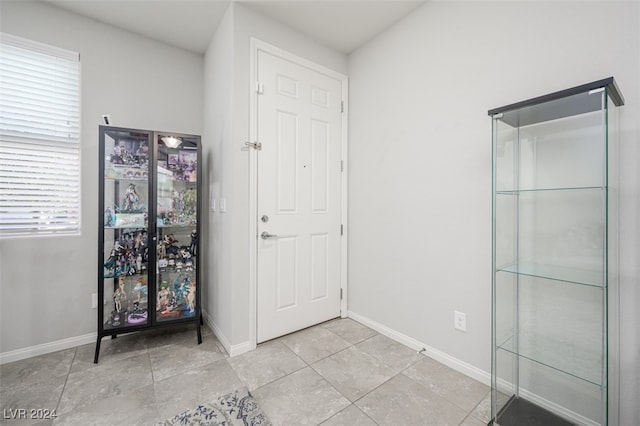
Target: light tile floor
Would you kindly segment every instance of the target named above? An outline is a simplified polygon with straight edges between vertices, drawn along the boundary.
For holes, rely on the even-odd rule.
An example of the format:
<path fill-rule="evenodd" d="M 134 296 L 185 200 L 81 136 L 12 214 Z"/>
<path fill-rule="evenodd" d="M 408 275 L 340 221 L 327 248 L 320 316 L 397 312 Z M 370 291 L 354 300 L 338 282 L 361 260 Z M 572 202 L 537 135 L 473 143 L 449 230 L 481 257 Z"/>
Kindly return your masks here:
<path fill-rule="evenodd" d="M 109 425 L 150 425 L 244 386 L 248 388 L 274 425 L 451 425 L 482 426 L 489 420 L 489 388 L 350 319 L 337 319 L 260 345 L 253 351 L 231 359 L 208 328 L 203 328 L 203 344 L 197 345 L 193 326 L 167 329 L 103 340 L 99 364 L 93 364 L 94 345 L 87 345 L 0 366 L 0 407 L 2 424 Z M 41 421 L 11 419 L 24 408 L 28 418 L 32 410 L 56 410 L 56 419 Z"/>

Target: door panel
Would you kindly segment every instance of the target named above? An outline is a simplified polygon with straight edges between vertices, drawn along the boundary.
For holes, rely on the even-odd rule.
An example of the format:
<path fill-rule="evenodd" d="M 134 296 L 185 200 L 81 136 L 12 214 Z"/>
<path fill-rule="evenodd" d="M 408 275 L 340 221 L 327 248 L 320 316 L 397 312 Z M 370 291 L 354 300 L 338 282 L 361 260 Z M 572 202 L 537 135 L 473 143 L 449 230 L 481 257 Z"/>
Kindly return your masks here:
<path fill-rule="evenodd" d="M 281 238 L 276 242 L 277 246 L 277 256 L 276 260 L 277 270 L 275 280 L 277 296 L 277 311 L 294 307 L 297 305 L 297 298 L 298 278 L 296 269 L 297 261 L 297 238 Z"/>
<path fill-rule="evenodd" d="M 264 91 L 257 97 L 258 135 L 262 148 L 258 153 L 258 218 L 267 217 L 266 221 L 258 219 L 257 268 L 257 341 L 261 342 L 340 316 L 341 208 L 341 178 L 342 124 L 341 103 L 342 81 L 261 50 L 258 54 L 258 79 Z"/>
<path fill-rule="evenodd" d="M 277 153 L 277 162 L 275 166 L 277 177 L 277 189 L 278 213 L 296 213 L 297 209 L 298 175 L 297 171 L 298 167 L 298 118 L 296 114 L 281 111 L 277 111 L 276 147 Z"/>
<path fill-rule="evenodd" d="M 329 126 L 327 122 L 312 120 L 311 125 L 311 188 L 311 195 L 312 209 L 313 213 L 328 213 L 329 179 L 329 166 L 328 162 L 329 146 Z"/>

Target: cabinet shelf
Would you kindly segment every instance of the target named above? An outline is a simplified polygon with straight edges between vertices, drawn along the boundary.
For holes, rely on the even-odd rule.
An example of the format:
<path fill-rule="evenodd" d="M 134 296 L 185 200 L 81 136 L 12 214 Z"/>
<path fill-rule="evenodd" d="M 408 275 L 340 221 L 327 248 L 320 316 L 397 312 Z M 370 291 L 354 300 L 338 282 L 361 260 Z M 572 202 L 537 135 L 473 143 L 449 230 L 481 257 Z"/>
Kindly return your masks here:
<path fill-rule="evenodd" d="M 172 224 L 168 225 L 162 224 L 158 224 L 157 226 L 158 228 L 171 229 L 178 229 L 191 228 L 196 225 L 194 224 Z"/>
<path fill-rule="evenodd" d="M 128 167 L 115 167 L 108 165 L 104 167 L 105 169 L 104 179 L 109 180 L 113 180 L 145 182 L 149 180 L 149 172 L 148 168 Z"/>
<path fill-rule="evenodd" d="M 602 190 L 607 189 L 603 186 L 581 186 L 579 187 L 564 187 L 534 188 L 520 189 L 500 190 L 496 190 L 495 193 L 499 195 L 517 195 L 521 193 L 534 193 L 538 192 L 540 193 L 560 191 L 572 191 L 595 190 Z"/>
<path fill-rule="evenodd" d="M 497 268 L 495 272 L 502 272 L 551 280 L 580 285 L 602 288 L 604 277 L 602 271 L 596 271 L 558 265 L 541 264 L 530 262 L 519 261 L 521 262 L 507 264 Z"/>
<path fill-rule="evenodd" d="M 588 347 L 579 347 L 569 342 L 561 342 L 528 333 L 521 332 L 518 336 L 518 346 L 514 336 L 510 336 L 502 343 L 497 346 L 497 350 L 502 350 L 537 363 L 596 386 L 601 386 L 602 361 L 599 349 L 595 351 L 589 351 Z"/>

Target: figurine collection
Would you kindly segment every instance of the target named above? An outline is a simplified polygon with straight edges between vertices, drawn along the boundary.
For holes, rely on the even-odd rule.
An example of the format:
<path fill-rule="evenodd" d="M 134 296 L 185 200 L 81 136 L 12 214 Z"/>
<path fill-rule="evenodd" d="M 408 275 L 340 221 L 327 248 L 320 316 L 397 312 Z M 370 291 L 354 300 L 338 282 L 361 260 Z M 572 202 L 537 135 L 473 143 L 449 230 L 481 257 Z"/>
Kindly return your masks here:
<path fill-rule="evenodd" d="M 191 150 L 179 150 L 177 153 L 173 152 L 167 154 L 167 167 L 173 174 L 174 180 L 180 180 L 190 182 L 196 182 L 197 178 L 197 151 Z"/>
<path fill-rule="evenodd" d="M 116 278 L 117 285 L 112 293 L 113 309 L 108 320 L 112 327 L 146 323 L 148 318 L 148 287 L 146 275 L 149 261 L 148 231 L 144 230 L 126 230 L 120 234 L 104 264 L 104 278 Z M 156 247 L 158 281 L 156 308 L 157 318 L 164 319 L 195 316 L 195 300 L 196 282 L 194 274 L 198 243 L 198 232 L 194 229 L 188 236 L 188 244 L 180 245 L 174 234 L 163 235 Z"/>
<path fill-rule="evenodd" d="M 130 140 L 121 140 L 115 145 L 111 154 L 106 155 L 107 164 L 106 162 L 105 177 L 116 179 L 145 180 L 148 178 L 149 148 L 146 139 L 132 139 Z"/>
<path fill-rule="evenodd" d="M 196 316 L 196 265 L 198 238 L 197 230 L 189 227 L 197 227 L 197 189 L 191 183 L 197 183 L 197 151 L 184 149 L 160 153 L 157 163 L 158 173 L 158 201 L 156 225 L 159 235 L 150 242 L 148 232 L 148 202 L 151 198 L 149 192 L 149 147 L 146 139 L 132 134 L 131 138 L 117 140 L 111 153 L 105 153 L 105 178 L 120 180 L 120 185 L 115 184 L 113 204 L 106 206 L 103 219 L 105 228 L 113 228 L 115 234 L 112 248 L 105 257 L 103 277 L 114 281 L 109 287 L 113 288 L 112 299 L 105 313 L 105 322 L 112 327 L 149 323 L 149 296 L 148 269 L 155 266 L 150 258 L 149 242 L 153 243 L 157 258 L 156 269 L 157 284 L 151 286 L 152 307 L 155 302 L 155 315 L 158 320 Z M 168 178 L 168 189 L 162 186 L 161 176 Z M 168 229 L 176 226 L 175 231 Z"/>

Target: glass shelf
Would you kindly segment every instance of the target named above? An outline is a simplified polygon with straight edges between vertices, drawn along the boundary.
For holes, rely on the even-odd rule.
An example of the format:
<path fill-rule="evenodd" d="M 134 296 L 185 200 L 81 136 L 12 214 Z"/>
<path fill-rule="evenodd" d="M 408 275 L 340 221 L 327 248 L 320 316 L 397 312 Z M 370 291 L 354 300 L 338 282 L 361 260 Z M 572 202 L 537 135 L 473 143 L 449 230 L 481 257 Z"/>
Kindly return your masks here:
<path fill-rule="evenodd" d="M 197 225 L 195 224 L 173 224 L 167 225 L 158 223 L 157 226 L 158 228 L 169 229 L 177 229 L 192 228 Z"/>
<path fill-rule="evenodd" d="M 574 284 L 602 288 L 604 279 L 603 272 L 563 266 L 520 261 L 521 262 L 508 264 L 497 268 L 495 272 L 503 272 L 540 278 L 564 282 Z"/>
<path fill-rule="evenodd" d="M 520 332 L 519 337 L 519 343 L 517 348 L 514 336 L 511 336 L 496 348 L 502 350 L 571 376 L 597 386 L 602 386 L 602 362 L 599 350 L 590 352 L 583 348 L 578 347 L 570 342 L 559 342 L 529 333 Z"/>
<path fill-rule="evenodd" d="M 552 188 L 554 187 L 546 188 L 532 188 L 520 189 L 502 190 L 498 190 L 494 193 L 501 195 L 517 195 L 521 193 L 549 192 L 550 191 L 569 191 L 592 190 L 603 190 L 607 188 L 600 186 L 582 186 L 580 187 L 562 187 Z"/>

